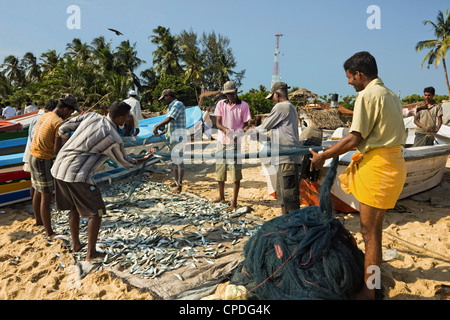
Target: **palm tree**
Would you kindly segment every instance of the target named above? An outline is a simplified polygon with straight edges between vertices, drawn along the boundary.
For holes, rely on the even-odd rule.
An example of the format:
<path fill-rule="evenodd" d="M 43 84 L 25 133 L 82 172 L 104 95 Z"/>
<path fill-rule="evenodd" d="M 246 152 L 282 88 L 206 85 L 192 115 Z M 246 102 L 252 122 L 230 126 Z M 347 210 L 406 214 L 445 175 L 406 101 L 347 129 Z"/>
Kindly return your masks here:
<path fill-rule="evenodd" d="M 25 77 L 28 82 L 39 81 L 41 77 L 41 69 L 36 57 L 33 53 L 29 52 L 27 52 L 24 56 L 21 62 L 21 64 L 23 67 L 26 73 Z"/>
<path fill-rule="evenodd" d="M 71 43 L 67 43 L 66 47 L 66 51 L 65 55 L 69 55 L 81 65 L 85 65 L 88 60 L 90 56 L 89 47 L 86 43 L 80 42 L 82 41 L 78 38 L 74 38 Z"/>
<path fill-rule="evenodd" d="M 136 42 L 131 47 L 129 40 L 120 42 L 122 43 L 117 47 L 117 51 L 114 56 L 115 57 L 116 69 L 119 73 L 123 75 L 127 75 L 128 77 L 132 78 L 134 84 L 139 90 L 141 86 L 138 76 L 134 72 L 144 61 L 137 57 L 137 52 L 135 48 L 136 46 Z"/>
<path fill-rule="evenodd" d="M 185 72 L 184 83 L 190 80 L 193 82 L 196 95 L 198 101 L 198 93 L 196 88 L 200 86 L 200 82 L 202 78 L 204 69 L 203 66 L 205 61 L 204 57 L 200 53 L 198 48 L 189 50 L 183 55 L 183 59 L 185 63 L 186 68 Z"/>
<path fill-rule="evenodd" d="M 89 48 L 91 54 L 91 58 L 98 68 L 100 73 L 104 73 L 104 72 L 113 70 L 114 58 L 114 54 L 111 50 L 110 46 L 111 42 L 105 43 L 105 40 L 103 36 L 98 37 L 93 39 Z"/>
<path fill-rule="evenodd" d="M 42 68 L 42 74 L 45 75 L 49 74 L 57 65 L 60 60 L 60 54 L 57 55 L 55 50 L 48 50 L 48 51 L 41 54 L 40 58 L 43 62 L 41 66 Z"/>
<path fill-rule="evenodd" d="M 424 49 L 431 49 L 427 54 L 422 62 L 421 69 L 426 60 L 427 61 L 428 67 L 434 63 L 436 69 L 442 60 L 448 92 L 450 97 L 450 86 L 447 71 L 445 57 L 446 59 L 447 52 L 450 47 L 450 14 L 449 10 L 446 10 L 445 17 L 442 11 L 439 11 L 437 17 L 437 21 L 436 23 L 429 20 L 423 22 L 425 26 L 429 24 L 433 26 L 434 32 L 436 39 L 430 40 L 419 41 L 416 45 L 415 49 L 418 52 Z"/>
<path fill-rule="evenodd" d="M 7 97 L 13 93 L 13 89 L 10 83 L 7 79 L 3 72 L 0 72 L 0 100 L 6 99 Z"/>
<path fill-rule="evenodd" d="M 181 49 L 177 41 L 177 37 L 170 34 L 170 28 L 167 28 L 160 26 L 152 31 L 156 34 L 149 37 L 152 38 L 151 42 L 158 45 L 157 49 L 153 52 L 153 64 L 156 65 L 155 70 L 159 75 L 180 75 L 182 71 L 182 67 L 179 62 L 181 54 Z"/>
<path fill-rule="evenodd" d="M 230 76 L 236 73 L 232 70 L 236 65 L 233 57 L 229 55 L 227 55 L 223 52 L 221 52 L 216 58 L 216 68 L 217 68 L 215 77 L 214 78 L 219 86 L 222 87 L 224 83 L 230 80 Z"/>
<path fill-rule="evenodd" d="M 2 67 L 7 80 L 9 81 L 9 83 L 14 85 L 21 86 L 24 84 L 25 76 L 22 66 L 21 66 L 19 58 L 12 55 L 5 57 L 3 64 L 0 67 Z"/>
<path fill-rule="evenodd" d="M 152 94 L 158 83 L 158 78 L 154 69 L 153 68 L 149 68 L 144 70 L 140 73 L 141 81 L 141 87 L 140 91 L 141 97 L 141 101 L 146 101 L 150 103 L 151 104 L 153 103 L 152 98 Z"/>

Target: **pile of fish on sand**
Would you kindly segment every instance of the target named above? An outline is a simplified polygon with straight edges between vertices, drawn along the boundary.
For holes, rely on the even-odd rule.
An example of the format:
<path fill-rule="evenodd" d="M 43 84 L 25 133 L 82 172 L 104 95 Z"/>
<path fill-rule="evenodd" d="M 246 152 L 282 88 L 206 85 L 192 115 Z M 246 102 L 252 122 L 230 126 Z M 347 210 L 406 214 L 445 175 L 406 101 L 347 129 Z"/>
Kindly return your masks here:
<path fill-rule="evenodd" d="M 213 203 L 208 200 L 187 192 L 176 195 L 170 192 L 170 188 L 164 184 L 143 179 L 137 188 L 132 192 L 131 197 L 127 197 L 131 182 L 125 181 L 100 187 L 105 200 L 107 212 L 102 218 L 97 244 L 97 249 L 107 254 L 104 259 L 94 261 L 95 270 L 119 265 L 121 270 L 142 278 L 155 278 L 167 271 L 173 271 L 185 265 L 195 269 L 199 263 L 207 263 L 213 265 L 215 258 L 220 256 L 233 246 L 254 234 L 265 221 L 251 214 L 249 207 L 242 207 L 233 211 L 226 211 L 227 205 L 223 203 Z M 62 239 L 65 246 L 71 248 L 71 241 L 68 220 L 68 211 L 54 211 L 51 216 L 55 231 L 59 234 L 56 238 Z M 87 243 L 87 219 L 81 218 L 80 239 L 81 243 Z M 79 261 L 84 260 L 86 253 L 86 245 L 79 253 L 73 253 L 74 260 L 70 262 L 75 265 Z"/>

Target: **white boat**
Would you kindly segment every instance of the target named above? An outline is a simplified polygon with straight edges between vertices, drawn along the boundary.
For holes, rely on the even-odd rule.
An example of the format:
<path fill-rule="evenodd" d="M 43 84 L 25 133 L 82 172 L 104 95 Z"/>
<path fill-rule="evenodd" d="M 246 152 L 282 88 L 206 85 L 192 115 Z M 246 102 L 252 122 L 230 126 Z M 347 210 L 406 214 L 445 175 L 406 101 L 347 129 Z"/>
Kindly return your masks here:
<path fill-rule="evenodd" d="M 450 153 L 450 127 L 443 125 L 436 136 L 436 140 L 435 145 L 431 146 L 413 147 L 406 147 L 402 148 L 407 167 L 407 177 L 402 191 L 399 197 L 399 200 L 430 189 L 438 185 L 442 180 L 445 170 L 448 157 Z M 331 191 L 333 200 L 336 210 L 342 212 L 354 212 L 359 211 L 359 203 L 352 194 L 347 194 L 342 190 L 340 181 L 337 177 Z M 324 167 L 321 171 L 320 176 L 317 182 L 305 181 L 302 178 L 300 195 L 302 204 L 314 205 L 318 205 L 318 195 L 320 191 L 320 186 L 332 159 L 328 159 L 325 163 Z M 338 177 L 347 168 L 351 161 L 351 156 L 357 151 L 350 151 L 340 156 L 337 172 Z M 410 139 L 414 137 L 414 128 L 408 128 Z"/>

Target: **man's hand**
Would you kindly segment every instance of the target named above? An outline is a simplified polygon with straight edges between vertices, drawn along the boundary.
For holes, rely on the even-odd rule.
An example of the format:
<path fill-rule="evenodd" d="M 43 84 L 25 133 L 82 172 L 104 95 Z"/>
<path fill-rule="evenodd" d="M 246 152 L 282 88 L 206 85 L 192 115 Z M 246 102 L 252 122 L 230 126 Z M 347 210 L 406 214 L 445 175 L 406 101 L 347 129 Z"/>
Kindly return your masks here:
<path fill-rule="evenodd" d="M 313 156 L 311 160 L 310 170 L 312 171 L 316 170 L 320 170 L 323 166 L 326 159 L 325 158 L 323 155 L 316 152 L 311 148 L 309 148 L 309 150 Z"/>

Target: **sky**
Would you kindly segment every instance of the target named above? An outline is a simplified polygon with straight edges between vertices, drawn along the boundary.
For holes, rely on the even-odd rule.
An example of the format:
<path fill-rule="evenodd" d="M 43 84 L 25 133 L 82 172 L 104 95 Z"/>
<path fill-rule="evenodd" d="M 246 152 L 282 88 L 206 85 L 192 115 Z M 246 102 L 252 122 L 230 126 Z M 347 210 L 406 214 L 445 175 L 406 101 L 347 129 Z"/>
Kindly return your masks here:
<path fill-rule="evenodd" d="M 356 94 L 352 86 L 348 85 L 342 63 L 356 52 L 368 51 L 376 58 L 380 77 L 388 88 L 403 97 L 413 94 L 423 94 L 423 88 L 433 85 L 438 95 L 448 95 L 442 63 L 437 69 L 433 66 L 420 68 L 427 51 L 416 52 L 415 46 L 418 41 L 435 38 L 431 26 L 422 24 L 426 20 L 435 21 L 438 11 L 450 10 L 450 0 L 384 0 L 316 0 L 312 1 L 296 0 L 230 0 L 226 1 L 210 0 L 157 0 L 137 1 L 99 0 L 95 1 L 59 0 L 0 0 L 0 64 L 8 54 L 21 57 L 29 51 L 37 56 L 53 48 L 57 53 L 65 51 L 66 45 L 76 37 L 89 44 L 94 38 L 103 35 L 106 41 L 112 40 L 112 49 L 127 39 L 136 44 L 139 58 L 147 61 L 139 69 L 145 69 L 152 66 L 152 54 L 156 47 L 148 38 L 159 25 L 169 28 L 172 34 L 178 34 L 185 30 L 192 30 L 199 35 L 213 31 L 229 38 L 237 64 L 235 71 L 246 70 L 240 91 L 246 92 L 261 85 L 270 88 L 273 69 L 276 34 L 281 33 L 279 67 L 282 80 L 290 86 L 305 88 L 320 95 L 338 93 L 341 97 Z M 79 20 L 73 20 L 75 12 L 67 9 L 72 5 L 79 6 Z M 124 34 L 118 37 L 107 28 L 119 30 Z M 69 29 L 68 24 L 78 21 L 79 25 Z M 376 5 L 379 11 L 369 10 Z"/>

